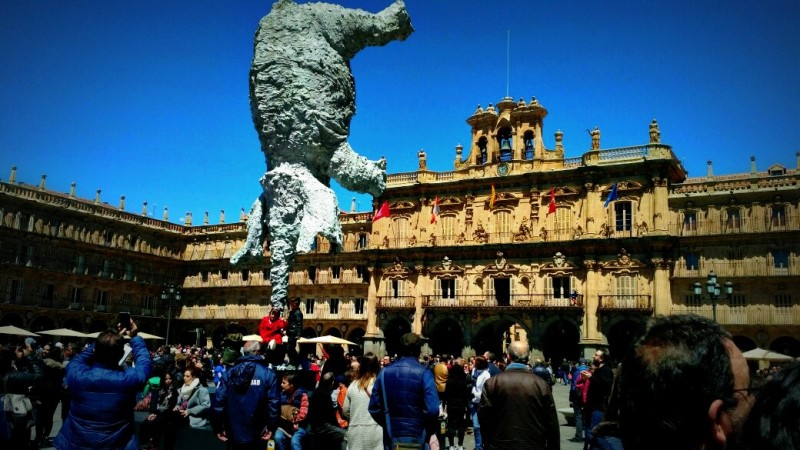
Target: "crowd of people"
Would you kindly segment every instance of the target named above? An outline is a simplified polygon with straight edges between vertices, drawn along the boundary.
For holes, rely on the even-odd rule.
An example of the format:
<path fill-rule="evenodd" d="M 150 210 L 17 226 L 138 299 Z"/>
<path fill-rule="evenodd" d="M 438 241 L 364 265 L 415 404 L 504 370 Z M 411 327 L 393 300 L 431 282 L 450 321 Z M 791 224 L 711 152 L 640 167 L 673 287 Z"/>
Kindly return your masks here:
<path fill-rule="evenodd" d="M 423 339 L 412 332 L 402 336 L 401 352 L 393 358 L 368 353 L 358 357 L 346 354 L 339 345 L 324 349 L 322 357 L 299 357 L 283 334 L 288 324 L 277 315 L 269 315 L 260 340 L 244 341 L 231 336 L 221 350 L 176 346 L 148 349 L 132 321 L 131 329 L 109 330 L 87 345 L 38 343 L 30 338 L 0 350 L 4 411 L 0 425 L 0 442 L 4 448 L 113 449 L 174 449 L 180 427 L 210 428 L 228 448 L 237 450 L 292 449 L 370 449 L 421 448 L 463 450 L 466 433 L 473 433 L 476 450 L 508 448 L 560 449 L 560 429 L 552 390 L 555 383 L 567 384 L 576 421 L 575 434 L 569 440 L 583 443 L 585 449 L 761 449 L 800 448 L 800 428 L 795 417 L 800 407 L 800 362 L 752 373 L 730 335 L 715 322 L 691 315 L 655 316 L 630 352 L 613 365 L 605 350 L 574 362 L 529 361 L 530 350 L 526 342 L 511 342 L 507 354 L 497 357 L 490 352 L 468 358 L 449 356 L 420 356 Z M 63 426 L 53 438 L 53 417 L 60 401 Z M 133 410 L 147 412 L 136 432 Z"/>

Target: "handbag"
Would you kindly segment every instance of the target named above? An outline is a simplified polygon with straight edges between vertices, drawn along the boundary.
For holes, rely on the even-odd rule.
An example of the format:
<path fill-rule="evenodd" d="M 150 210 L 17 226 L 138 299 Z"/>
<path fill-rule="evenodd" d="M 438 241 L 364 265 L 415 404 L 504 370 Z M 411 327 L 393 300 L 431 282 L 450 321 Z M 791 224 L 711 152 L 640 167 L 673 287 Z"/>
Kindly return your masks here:
<path fill-rule="evenodd" d="M 20 394 L 6 394 L 3 399 L 3 405 L 4 411 L 17 415 L 27 415 L 32 409 L 32 404 L 30 399 L 26 395 Z"/>

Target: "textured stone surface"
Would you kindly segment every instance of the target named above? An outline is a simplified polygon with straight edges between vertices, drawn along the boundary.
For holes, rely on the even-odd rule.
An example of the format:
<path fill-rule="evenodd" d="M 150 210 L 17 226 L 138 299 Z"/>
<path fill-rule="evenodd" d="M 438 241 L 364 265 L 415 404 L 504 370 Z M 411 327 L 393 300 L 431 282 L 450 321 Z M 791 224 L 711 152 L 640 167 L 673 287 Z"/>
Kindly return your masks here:
<path fill-rule="evenodd" d="M 385 161 L 371 161 L 358 155 L 347 142 L 350 121 L 355 112 L 355 85 L 348 61 L 364 47 L 384 45 L 393 40 L 406 38 L 413 30 L 403 2 L 399 0 L 378 14 L 323 3 L 297 4 L 290 0 L 280 0 L 274 4 L 271 12 L 261 20 L 255 38 L 255 47 L 250 76 L 250 93 L 253 118 L 267 162 L 267 171 L 260 181 L 265 194 L 254 203 L 248 222 L 248 237 L 245 245 L 230 261 L 235 264 L 250 257 L 262 255 L 264 238 L 269 239 L 271 264 L 272 305 L 283 308 L 288 291 L 288 275 L 296 253 L 309 251 L 316 235 L 321 234 L 329 240 L 333 251 L 337 251 L 342 241 L 338 202 L 329 185 L 331 177 L 347 189 L 379 196 L 386 186 Z"/>

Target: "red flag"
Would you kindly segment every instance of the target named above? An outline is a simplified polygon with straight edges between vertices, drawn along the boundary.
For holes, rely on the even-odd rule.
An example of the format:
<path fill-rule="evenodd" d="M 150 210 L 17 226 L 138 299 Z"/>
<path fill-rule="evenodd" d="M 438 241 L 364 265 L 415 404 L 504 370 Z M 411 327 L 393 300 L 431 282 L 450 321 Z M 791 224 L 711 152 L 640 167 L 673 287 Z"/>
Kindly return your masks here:
<path fill-rule="evenodd" d="M 382 218 L 390 216 L 390 212 L 389 208 L 388 201 L 384 201 L 384 202 L 379 209 L 374 215 L 372 221 L 374 222 Z"/>
<path fill-rule="evenodd" d="M 436 196 L 432 207 L 431 218 L 430 224 L 434 224 L 435 223 L 440 212 L 438 196 Z"/>
<path fill-rule="evenodd" d="M 549 205 L 548 207 L 548 211 L 547 215 L 551 214 L 556 212 L 557 208 L 555 200 L 555 192 L 554 188 L 551 188 L 550 199 Z"/>

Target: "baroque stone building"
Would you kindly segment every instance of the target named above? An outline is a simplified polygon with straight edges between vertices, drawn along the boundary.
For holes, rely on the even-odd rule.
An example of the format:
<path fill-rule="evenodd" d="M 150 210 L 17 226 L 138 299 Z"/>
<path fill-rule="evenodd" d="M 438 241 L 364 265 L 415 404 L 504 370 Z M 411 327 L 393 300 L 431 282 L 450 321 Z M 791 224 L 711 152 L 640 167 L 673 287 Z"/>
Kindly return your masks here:
<path fill-rule="evenodd" d="M 496 106 L 480 107 L 467 120 L 473 133 L 469 148 L 456 147 L 453 172 L 428 171 L 425 151 L 418 152 L 419 170 L 388 175 L 387 189 L 373 206 L 389 203 L 390 217 L 372 221 L 372 212 L 341 213 L 345 246 L 334 256 L 320 237 L 314 252 L 298 256 L 290 281 L 290 295 L 301 297 L 307 336 L 333 334 L 364 343 L 363 350 L 395 353 L 400 334 L 413 330 L 429 337 L 430 350 L 437 353 L 501 352 L 512 339 L 529 339 L 532 349 L 551 359 L 572 358 L 609 346 L 614 354 L 624 351 L 651 315 L 691 312 L 715 318 L 731 331 L 743 351 L 758 346 L 800 357 L 800 308 L 795 290 L 800 283 L 800 193 L 797 186 L 800 170 L 776 165 L 758 172 L 753 158 L 749 172 L 715 177 L 709 160 L 707 176 L 690 179 L 670 146 L 663 143 L 655 120 L 642 132 L 644 144 L 621 148 L 602 148 L 600 130 L 596 127 L 579 157 L 565 157 L 561 131 L 555 131 L 555 149 L 546 149 L 542 139 L 547 111 L 535 98 L 528 102 L 503 98 Z M 194 225 L 188 213 L 182 226 L 161 219 L 126 211 L 123 197 L 117 207 L 101 202 L 99 190 L 94 200 L 76 197 L 74 183 L 68 194 L 47 190 L 44 175 L 38 186 L 17 182 L 15 168 L 7 182 L 0 182 L 0 286 L 5 286 L 0 322 L 38 330 L 66 327 L 92 333 L 114 325 L 118 311 L 131 311 L 144 331 L 165 335 L 172 316 L 171 339 L 195 343 L 218 342 L 232 323 L 250 334 L 269 309 L 269 259 L 232 267 L 228 260 L 243 243 L 246 233 L 243 214 L 236 223 L 207 224 Z M 181 289 L 181 302 L 171 311 L 160 295 L 167 285 Z M 713 272 L 722 290 L 716 298 L 705 292 L 708 275 Z M 695 294 L 695 283 L 700 283 L 702 295 Z"/>

